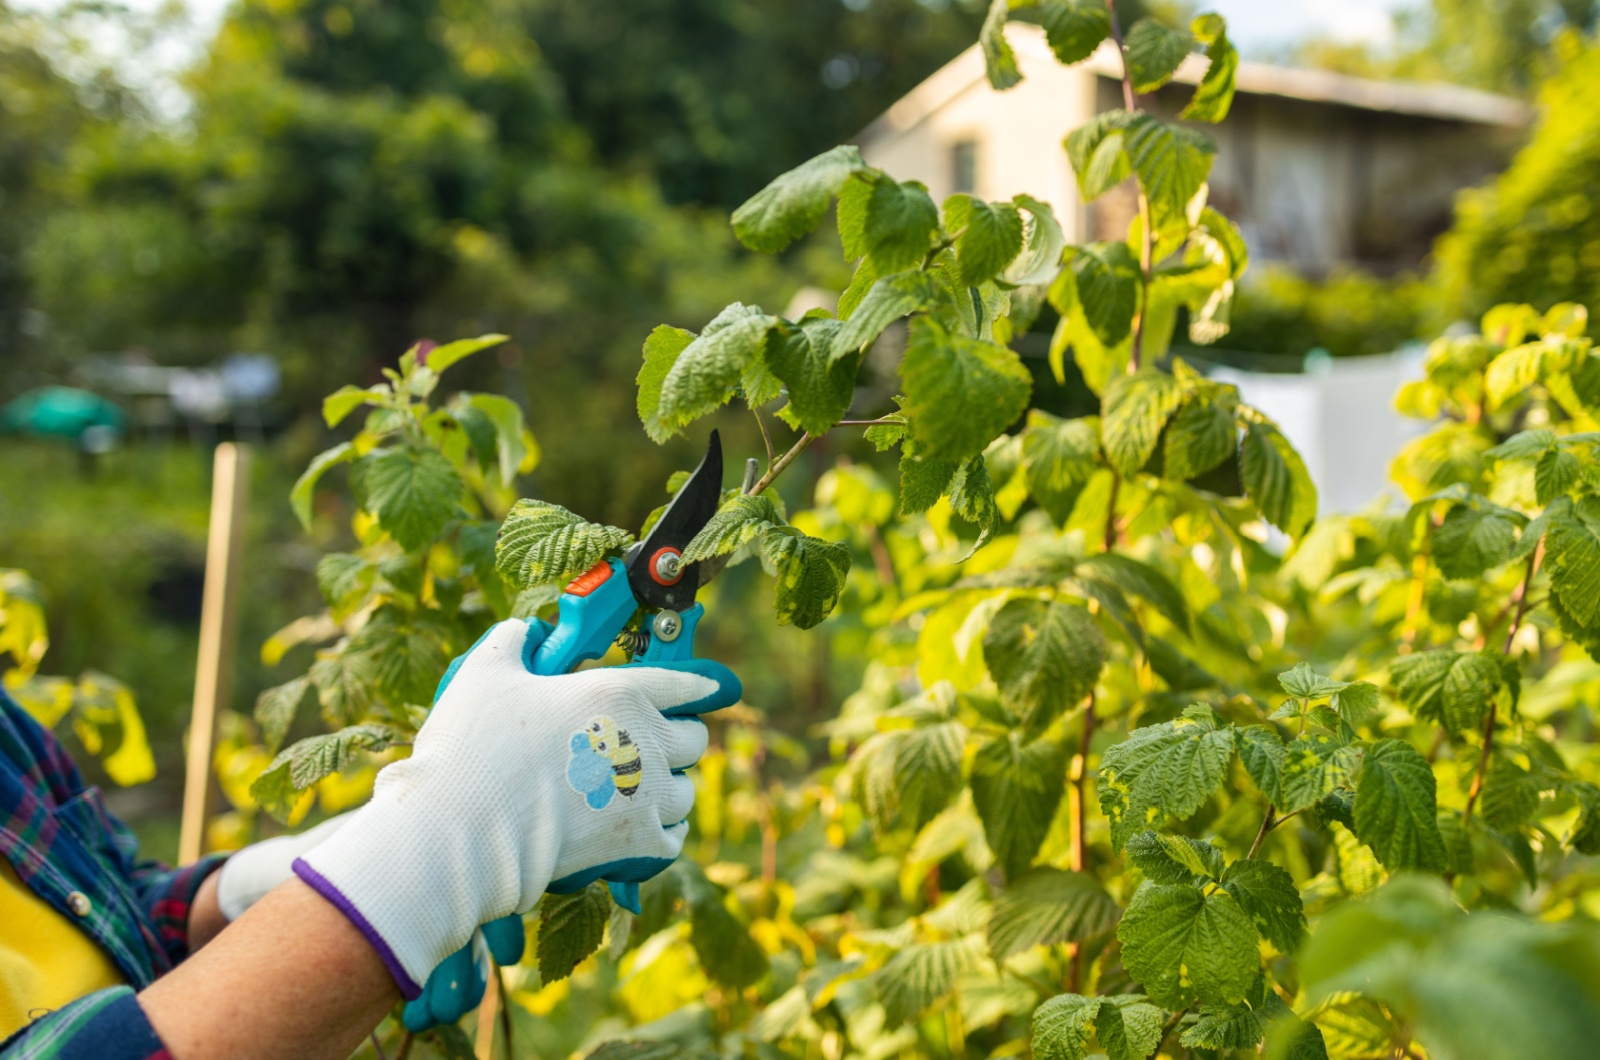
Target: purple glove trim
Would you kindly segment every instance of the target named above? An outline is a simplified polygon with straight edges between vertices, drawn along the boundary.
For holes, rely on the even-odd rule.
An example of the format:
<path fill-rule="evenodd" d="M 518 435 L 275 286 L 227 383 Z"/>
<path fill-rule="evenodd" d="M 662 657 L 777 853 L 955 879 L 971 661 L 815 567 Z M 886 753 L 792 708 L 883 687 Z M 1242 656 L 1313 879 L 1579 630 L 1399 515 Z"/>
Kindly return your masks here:
<path fill-rule="evenodd" d="M 319 874 L 301 858 L 296 858 L 292 864 L 294 874 L 333 905 L 357 928 L 378 954 L 406 1000 L 413 1000 L 422 995 L 422 988 L 412 980 L 387 943 L 360 912 L 334 885 Z"/>

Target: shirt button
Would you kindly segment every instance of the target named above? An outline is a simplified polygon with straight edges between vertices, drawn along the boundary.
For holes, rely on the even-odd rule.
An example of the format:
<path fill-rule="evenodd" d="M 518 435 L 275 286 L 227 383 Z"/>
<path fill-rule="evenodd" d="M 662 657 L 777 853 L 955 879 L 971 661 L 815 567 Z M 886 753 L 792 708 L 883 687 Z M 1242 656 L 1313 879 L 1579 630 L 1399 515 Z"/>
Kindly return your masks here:
<path fill-rule="evenodd" d="M 67 905 L 76 916 L 83 917 L 88 916 L 92 909 L 92 904 L 89 898 L 81 892 L 73 891 L 66 897 Z"/>

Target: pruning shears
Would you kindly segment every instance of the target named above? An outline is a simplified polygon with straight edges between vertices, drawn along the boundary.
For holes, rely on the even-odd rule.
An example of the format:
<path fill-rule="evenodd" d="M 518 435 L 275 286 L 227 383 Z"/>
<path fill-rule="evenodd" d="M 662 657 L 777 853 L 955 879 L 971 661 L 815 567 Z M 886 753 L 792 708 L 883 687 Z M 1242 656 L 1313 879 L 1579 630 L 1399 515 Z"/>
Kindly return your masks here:
<path fill-rule="evenodd" d="M 632 546 L 622 557 L 601 561 L 569 583 L 559 599 L 559 622 L 534 655 L 532 666 L 534 673 L 549 677 L 570 672 L 584 661 L 601 658 L 615 642 L 628 649 L 634 661 L 646 664 L 681 661 L 693 658 L 694 636 L 705 610 L 695 599 L 705 564 L 683 563 L 682 552 L 716 512 L 721 498 L 723 463 L 719 435 L 713 430 L 706 454 L 643 540 Z M 636 613 L 642 613 L 637 630 L 626 628 Z"/>

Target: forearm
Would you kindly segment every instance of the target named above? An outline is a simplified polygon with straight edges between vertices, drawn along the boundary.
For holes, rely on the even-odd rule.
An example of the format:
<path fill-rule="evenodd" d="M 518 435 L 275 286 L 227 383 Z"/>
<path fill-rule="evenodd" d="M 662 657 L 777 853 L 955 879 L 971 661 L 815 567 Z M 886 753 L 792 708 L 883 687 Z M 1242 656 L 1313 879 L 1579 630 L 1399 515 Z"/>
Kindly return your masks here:
<path fill-rule="evenodd" d="M 399 999 L 398 989 L 375 950 L 344 915 L 299 880 L 290 880 L 267 896 L 191 958 L 138 995 L 141 1006 L 175 1060 L 275 1060 L 279 1058 L 346 1058 Z"/>

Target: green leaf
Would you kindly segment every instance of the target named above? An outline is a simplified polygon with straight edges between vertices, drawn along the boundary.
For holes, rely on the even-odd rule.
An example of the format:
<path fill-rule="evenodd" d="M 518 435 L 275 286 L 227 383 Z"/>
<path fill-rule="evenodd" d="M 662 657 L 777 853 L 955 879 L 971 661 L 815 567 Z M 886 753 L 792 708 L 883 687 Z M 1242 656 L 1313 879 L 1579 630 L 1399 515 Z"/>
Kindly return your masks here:
<path fill-rule="evenodd" d="M 945 722 L 876 734 L 858 752 L 857 763 L 861 800 L 878 833 L 886 833 L 899 822 L 915 830 L 923 827 L 948 803 L 952 793 L 960 788 L 961 761 L 966 729 L 957 722 Z"/>
<path fill-rule="evenodd" d="M 919 266 L 930 249 L 938 226 L 938 211 L 924 188 L 914 183 L 900 183 L 871 170 L 854 173 L 844 184 L 840 197 L 838 224 L 845 255 L 849 260 L 864 257 L 871 261 L 877 274 L 884 275 Z"/>
<path fill-rule="evenodd" d="M 665 380 L 682 352 L 695 338 L 693 332 L 660 324 L 648 335 L 643 348 L 643 363 L 637 376 L 637 411 L 648 436 L 659 444 L 671 437 L 680 428 L 663 420 L 661 413 L 661 393 Z"/>
<path fill-rule="evenodd" d="M 1165 122 L 1147 113 L 1141 112 L 1125 118 L 1124 149 L 1150 201 L 1154 226 L 1159 229 L 1184 216 L 1187 206 L 1207 180 L 1216 147 L 1209 137 L 1195 130 Z"/>
<path fill-rule="evenodd" d="M 1576 455 L 1564 449 L 1554 449 L 1545 453 L 1537 462 L 1535 468 L 1536 499 L 1541 505 L 1548 504 L 1559 497 L 1567 494 L 1581 481 L 1583 466 Z"/>
<path fill-rule="evenodd" d="M 329 428 L 335 427 L 357 408 L 365 404 L 377 404 L 390 394 L 388 387 L 381 385 L 364 388 L 346 385 L 324 399 L 322 410 L 324 419 Z"/>
<path fill-rule="evenodd" d="M 1041 866 L 1015 878 L 996 899 L 987 929 L 988 945 L 994 960 L 1001 961 L 1036 946 L 1083 941 L 1108 931 L 1114 927 L 1120 914 L 1118 906 L 1091 875 Z"/>
<path fill-rule="evenodd" d="M 802 428 L 813 435 L 823 434 L 842 418 L 848 410 L 854 395 L 858 358 L 848 355 L 834 359 L 836 335 L 848 326 L 827 318 L 814 318 L 796 325 L 781 320 L 774 324 L 768 336 L 765 352 L 766 362 L 771 371 L 788 389 L 789 409 Z"/>
<path fill-rule="evenodd" d="M 1116 376 L 1108 383 L 1104 397 L 1101 433 L 1105 453 L 1112 466 L 1126 476 L 1137 474 L 1151 458 L 1164 427 L 1181 402 L 1181 391 L 1171 376 L 1154 369 L 1144 369 L 1131 374 Z"/>
<path fill-rule="evenodd" d="M 437 1025 L 420 1034 L 420 1040 L 433 1049 L 442 1060 L 475 1060 L 476 1055 L 471 1042 L 462 1028 L 455 1023 Z"/>
<path fill-rule="evenodd" d="M 548 984 L 570 977 L 577 966 L 598 950 L 610 914 L 611 899 L 604 883 L 596 882 L 571 894 L 546 893 L 539 903 L 539 927 L 536 951 L 541 982 Z"/>
<path fill-rule="evenodd" d="M 372 586 L 376 575 L 376 568 L 360 556 L 344 553 L 328 553 L 317 562 L 316 575 L 319 590 L 336 618 L 347 615 L 358 606 Z"/>
<path fill-rule="evenodd" d="M 348 727 L 337 732 L 308 737 L 279 752 L 251 787 L 251 794 L 270 814 L 281 820 L 287 816 L 299 793 L 323 778 L 344 769 L 363 751 L 382 751 L 401 738 L 398 731 L 387 725 L 370 723 Z"/>
<path fill-rule="evenodd" d="M 1440 649 L 1399 657 L 1391 666 L 1391 675 L 1402 703 L 1419 718 L 1438 720 L 1454 734 L 1477 730 L 1485 712 L 1501 688 L 1506 686 L 1506 672 L 1502 657 L 1492 652 L 1462 652 Z"/>
<path fill-rule="evenodd" d="M 488 394 L 473 394 L 468 399 L 469 405 L 487 417 L 494 429 L 496 459 L 502 484 L 508 486 L 512 483 L 527 453 L 523 435 L 525 427 L 522 410 L 515 402 L 503 396 Z"/>
<path fill-rule="evenodd" d="M 1009 0 L 992 0 L 980 30 L 979 43 L 984 59 L 986 75 L 993 89 L 1004 90 L 1012 88 L 1023 79 L 1014 52 L 1004 34 L 1004 27 L 1008 18 L 1010 6 Z"/>
<path fill-rule="evenodd" d="M 1529 820 L 1539 808 L 1542 784 L 1531 772 L 1506 757 L 1496 756 L 1491 761 L 1483 786 L 1480 803 L 1483 820 L 1493 828 L 1504 831 L 1514 830 Z"/>
<path fill-rule="evenodd" d="M 1332 680 L 1317 672 L 1307 663 L 1301 662 L 1288 671 L 1278 675 L 1279 684 L 1289 695 L 1302 699 L 1312 699 L 1329 697 L 1347 687 L 1349 683 Z"/>
<path fill-rule="evenodd" d="M 1107 749 L 1102 756 L 1097 789 L 1101 808 L 1110 821 L 1113 849 L 1119 851 L 1129 836 L 1148 827 L 1163 814 L 1179 819 L 1190 817 L 1221 784 L 1233 755 L 1234 741 L 1230 728 L 1220 727 L 1214 713 L 1207 708 L 1190 707 L 1180 719 L 1133 730 L 1128 739 Z"/>
<path fill-rule="evenodd" d="M 1130 28 L 1125 39 L 1129 72 L 1135 93 L 1151 93 L 1166 84 L 1196 44 L 1194 37 L 1187 31 L 1168 27 L 1154 18 L 1146 17 L 1139 20 Z"/>
<path fill-rule="evenodd" d="M 1236 745 L 1242 763 L 1259 790 L 1274 804 L 1281 803 L 1285 749 L 1281 738 L 1275 729 L 1268 725 L 1254 725 L 1235 729 Z"/>
<path fill-rule="evenodd" d="M 1102 998 L 1087 998 L 1073 994 L 1065 994 L 1051 998 L 1039 1006 L 1033 1014 L 1031 1045 L 1033 1056 L 1039 1060 L 1084 1060 L 1096 1017 L 1103 1002 Z"/>
<path fill-rule="evenodd" d="M 1519 432 L 1504 442 L 1484 452 L 1485 458 L 1498 461 L 1505 460 L 1536 460 L 1547 452 L 1556 449 L 1558 445 L 1558 436 L 1552 431 L 1546 428 L 1538 428 Z"/>
<path fill-rule="evenodd" d="M 1191 24 L 1191 32 L 1198 41 L 1206 46 L 1208 65 L 1207 71 L 1189 103 L 1179 116 L 1183 120 L 1219 123 L 1227 116 L 1235 91 L 1239 55 L 1227 37 L 1225 20 L 1219 14 L 1207 13 L 1195 18 Z"/>
<path fill-rule="evenodd" d="M 829 355 L 832 360 L 839 361 L 872 342 L 893 322 L 911 313 L 929 308 L 938 298 L 938 288 L 930 275 L 919 270 L 912 270 L 881 277 L 875 280 L 843 326 L 835 335 Z"/>
<path fill-rule="evenodd" d="M 311 508 L 317 483 L 328 468 L 356 459 L 359 454 L 351 443 L 342 443 L 323 452 L 314 458 L 293 486 L 290 493 L 290 503 L 303 528 L 309 530 L 311 523 Z"/>
<path fill-rule="evenodd" d="M 561 506 L 533 499 L 522 499 L 513 506 L 502 526 L 496 546 L 496 568 L 515 592 L 541 582 L 563 582 L 587 570 L 602 559 L 620 551 L 633 541 L 632 535 L 616 527 L 589 523 Z"/>
<path fill-rule="evenodd" d="M 1048 0 L 1039 7 L 1038 18 L 1045 31 L 1049 45 L 1061 63 L 1071 65 L 1088 58 L 1110 33 L 1109 14 L 1104 4 L 1095 0 Z"/>
<path fill-rule="evenodd" d="M 1034 1012 L 1031 1045 L 1036 1060 L 1085 1060 L 1091 1029 L 1096 1033 L 1108 1060 L 1146 1060 L 1158 1047 L 1163 1036 L 1165 1015 L 1141 995 L 1118 995 L 1088 998 L 1073 994 L 1063 994 L 1047 1000 Z"/>
<path fill-rule="evenodd" d="M 739 494 L 725 502 L 683 551 L 683 563 L 691 563 L 730 553 L 747 544 L 771 529 L 785 525 L 786 521 L 773 500 L 769 496 Z"/>
<path fill-rule="evenodd" d="M 440 611 L 431 610 L 405 611 L 393 605 L 385 605 L 377 610 L 362 629 L 351 641 L 349 652 L 371 659 L 371 677 L 381 695 L 392 705 L 431 703 L 441 675 L 447 667 L 452 656 L 453 625 Z"/>
<path fill-rule="evenodd" d="M 1095 199 L 1127 177 L 1131 171 L 1131 164 L 1125 149 L 1125 131 L 1131 114 L 1126 111 L 1117 110 L 1099 113 L 1067 135 L 1064 144 L 1078 181 L 1082 197 L 1086 202 Z"/>
<path fill-rule="evenodd" d="M 777 576 L 775 607 L 779 624 L 808 629 L 817 625 L 830 615 L 842 594 L 851 563 L 849 550 L 845 545 L 807 536 L 791 527 L 774 527 L 762 534 L 760 547 L 763 564 Z"/>
<path fill-rule="evenodd" d="M 363 717 L 371 707 L 377 695 L 376 662 L 363 652 L 346 650 L 321 656 L 310 668 L 308 677 L 317 691 L 322 714 L 330 724 L 344 725 Z"/>
<path fill-rule="evenodd" d="M 1277 808 L 1280 814 L 1293 812 L 1312 806 L 1337 789 L 1346 786 L 1353 771 L 1360 761 L 1360 749 L 1330 735 L 1314 732 L 1295 738 L 1285 747 Z"/>
<path fill-rule="evenodd" d="M 1074 571 L 1074 577 L 1094 579 L 1113 586 L 1122 592 L 1145 600 L 1172 625 L 1182 631 L 1188 632 L 1190 624 L 1187 604 L 1180 589 L 1160 571 L 1134 558 L 1118 553 L 1104 553 L 1088 557 L 1079 563 Z"/>
<path fill-rule="evenodd" d="M 1274 425 L 1262 422 L 1249 422 L 1246 427 L 1239 451 L 1241 480 L 1250 498 L 1267 521 L 1293 538 L 1299 538 L 1315 519 L 1317 510 L 1317 491 L 1299 455 Z"/>
<path fill-rule="evenodd" d="M 684 881 L 684 895 L 689 909 L 691 929 L 690 939 L 701 965 L 714 981 L 737 990 L 752 986 L 768 973 L 768 962 L 765 954 L 748 929 L 728 909 L 724 892 L 705 878 L 697 866 L 685 865 L 681 871 Z"/>
<path fill-rule="evenodd" d="M 1050 204 L 1024 194 L 1013 196 L 1012 203 L 1026 214 L 1024 250 L 1001 277 L 1008 284 L 1018 287 L 1048 284 L 1056 275 L 1060 267 L 1065 238 Z"/>
<path fill-rule="evenodd" d="M 262 739 L 268 751 L 274 753 L 278 750 L 311 686 L 309 678 L 304 676 L 266 690 L 258 696 L 254 710 L 254 716 L 262 731 Z"/>
<path fill-rule="evenodd" d="M 468 356 L 508 341 L 509 336 L 498 334 L 490 334 L 474 338 L 458 340 L 437 346 L 418 358 L 419 366 L 424 366 L 436 375 L 441 374 L 456 363 Z"/>
<path fill-rule="evenodd" d="M 1061 745 L 1045 738 L 1024 744 L 1020 733 L 1012 731 L 981 746 L 974 760 L 970 783 L 974 805 L 984 826 L 986 839 L 1008 879 L 1015 879 L 1029 868 L 1052 823 L 1065 789 L 1066 751 Z"/>
<path fill-rule="evenodd" d="M 922 447 L 909 438 L 903 445 L 899 464 L 900 476 L 900 499 L 898 511 L 902 515 L 916 514 L 931 508 L 945 493 L 961 464 L 955 461 L 932 459 L 922 455 Z"/>
<path fill-rule="evenodd" d="M 362 481 L 366 507 L 376 515 L 379 524 L 407 552 L 415 551 L 435 541 L 459 507 L 463 487 L 460 479 L 447 458 L 437 450 L 408 446 L 374 451 L 362 460 Z"/>
<path fill-rule="evenodd" d="M 1231 895 L 1224 893 L 1205 894 L 1191 886 L 1146 884 L 1139 889 L 1118 927 L 1124 967 L 1157 1003 L 1175 1011 L 1194 1003 L 1225 1004 L 1240 1002 L 1258 975 L 1260 966 L 1254 927 Z"/>
<path fill-rule="evenodd" d="M 978 454 L 1022 415 L 1032 391 L 1032 377 L 1013 350 L 947 332 L 937 321 L 921 316 L 911 321 L 908 346 L 901 367 L 907 412 L 923 458 L 956 462 Z"/>
<path fill-rule="evenodd" d="M 1286 870 L 1269 862 L 1244 859 L 1230 864 L 1221 879 L 1221 887 L 1233 896 L 1239 907 L 1255 925 L 1260 934 L 1282 953 L 1293 954 L 1306 937 L 1307 926 L 1302 900 L 1293 878 Z"/>
<path fill-rule="evenodd" d="M 1578 626 L 1585 630 L 1600 628 L 1600 500 L 1589 497 L 1575 504 L 1558 501 L 1552 508 L 1551 518 L 1545 534 L 1546 568 L 1550 574 L 1552 589 L 1564 610 Z"/>
<path fill-rule="evenodd" d="M 984 454 L 978 454 L 963 462 L 949 482 L 949 495 L 952 509 L 959 518 L 978 526 L 980 534 L 973 546 L 959 562 L 965 562 L 988 542 L 1000 521 L 1000 514 L 994 488 Z"/>
<path fill-rule="evenodd" d="M 958 233 L 954 243 L 961 283 L 974 286 L 999 274 L 1021 253 L 1023 243 L 1023 222 L 1017 207 L 1009 203 L 990 203 L 966 194 L 956 194 L 947 199 L 944 205 L 944 226 L 949 232 Z"/>
<path fill-rule="evenodd" d="M 1100 422 L 1097 416 L 1066 420 L 1037 409 L 1030 409 L 1022 438 L 1024 473 L 1029 493 L 1050 516 L 1057 526 L 1064 526 L 1085 486 L 1098 468 Z"/>
<path fill-rule="evenodd" d="M 1379 705 L 1379 692 L 1376 686 L 1368 682 L 1359 681 L 1351 683 L 1334 694 L 1330 700 L 1330 704 L 1347 724 L 1354 726 L 1358 724 Z"/>
<path fill-rule="evenodd" d="M 1126 242 L 1094 242 L 1077 249 L 1072 258 L 1071 264 L 1078 300 L 1089 326 L 1099 341 L 1107 346 L 1115 346 L 1130 334 L 1134 317 L 1138 311 L 1142 283 L 1139 262 Z"/>
<path fill-rule="evenodd" d="M 1565 790 L 1573 796 L 1579 807 L 1579 814 L 1566 841 L 1566 845 L 1580 853 L 1590 855 L 1600 854 L 1600 787 L 1586 782 L 1578 782 L 1565 785 Z"/>
<path fill-rule="evenodd" d="M 1520 519 L 1517 514 L 1475 497 L 1473 503 L 1456 505 L 1450 509 L 1433 533 L 1433 556 L 1441 572 L 1446 578 L 1477 579 L 1489 570 L 1507 561 L 1519 527 Z"/>
<path fill-rule="evenodd" d="M 1190 397 L 1171 420 L 1164 446 L 1164 477 L 1176 481 L 1186 481 L 1218 466 L 1234 454 L 1238 444 L 1238 428 L 1233 414 L 1228 408 L 1208 400 Z"/>
<path fill-rule="evenodd" d="M 877 997 L 883 1003 L 887 1022 L 893 1027 L 919 1015 L 951 993 L 961 975 L 979 964 L 982 959 L 982 941 L 977 935 L 943 941 L 910 945 L 900 950 L 875 975 Z"/>
<path fill-rule="evenodd" d="M 1437 809 L 1434 776 L 1426 759 L 1414 748 L 1400 740 L 1386 739 L 1376 742 L 1366 753 L 1356 795 L 1355 812 L 1356 836 L 1371 847 L 1384 867 L 1392 871 L 1404 868 L 1417 868 L 1443 872 L 1447 854 L 1436 820 Z"/>
<path fill-rule="evenodd" d="M 1163 884 L 1191 883 L 1220 879 L 1224 872 L 1224 853 L 1216 846 L 1184 836 L 1169 835 L 1146 829 L 1127 840 L 1126 851 L 1129 861 L 1140 869 L 1150 881 Z"/>
<path fill-rule="evenodd" d="M 984 659 L 1003 696 L 1029 726 L 1039 729 L 1083 700 L 1092 691 L 1110 650 L 1101 632 L 1087 610 L 1077 605 L 1027 598 L 1009 600 L 992 618 L 983 639 Z"/>
<path fill-rule="evenodd" d="M 851 175 L 867 168 L 855 145 L 841 145 L 813 158 L 778 177 L 734 211 L 731 223 L 739 240 L 750 249 L 765 253 L 778 253 L 799 237 L 812 231 L 822 219 L 832 198 Z"/>
<path fill-rule="evenodd" d="M 678 354 L 662 383 L 657 418 L 666 428 L 674 431 L 714 411 L 729 400 L 750 365 L 760 362 L 769 329 L 775 321 L 756 307 L 733 303 L 707 324 L 704 330 Z"/>
<path fill-rule="evenodd" d="M 1155 1052 L 1164 1036 L 1166 1014 L 1141 995 L 1114 995 L 1102 999 L 1096 1021 L 1096 1031 L 1101 1045 L 1110 1060 L 1146 1060 Z"/>

